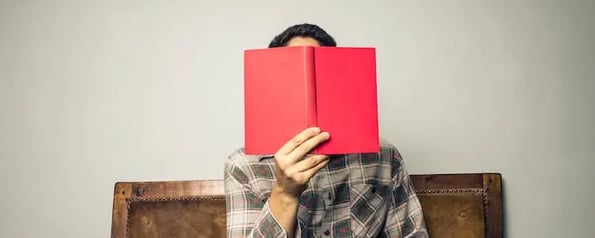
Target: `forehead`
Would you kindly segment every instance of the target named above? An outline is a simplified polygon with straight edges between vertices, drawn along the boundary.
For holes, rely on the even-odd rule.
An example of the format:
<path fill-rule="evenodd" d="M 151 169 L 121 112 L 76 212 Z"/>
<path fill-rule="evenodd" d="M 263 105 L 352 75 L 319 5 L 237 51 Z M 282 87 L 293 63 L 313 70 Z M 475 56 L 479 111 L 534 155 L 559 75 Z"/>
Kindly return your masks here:
<path fill-rule="evenodd" d="M 315 39 L 311 37 L 307 37 L 295 36 L 297 37 L 293 37 L 287 44 L 287 46 L 320 46 L 320 43 Z"/>

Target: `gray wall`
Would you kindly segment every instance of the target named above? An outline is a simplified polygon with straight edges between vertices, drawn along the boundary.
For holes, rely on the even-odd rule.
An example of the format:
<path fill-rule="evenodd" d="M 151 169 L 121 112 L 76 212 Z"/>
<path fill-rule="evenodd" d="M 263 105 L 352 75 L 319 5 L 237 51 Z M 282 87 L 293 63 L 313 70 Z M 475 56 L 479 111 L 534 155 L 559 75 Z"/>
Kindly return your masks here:
<path fill-rule="evenodd" d="M 319 24 L 335 35 L 341 45 L 376 46 L 378 50 L 379 99 L 382 135 L 398 146 L 405 158 L 410 173 L 500 172 L 504 175 L 506 230 L 509 237 L 593 237 L 595 210 L 589 203 L 593 198 L 595 96 L 595 5 L 594 1 L 483 1 L 469 0 L 447 1 L 286 1 L 216 1 L 59 1 L 0 1 L 0 188 L 2 192 L 0 207 L 0 237 L 108 237 L 110 232 L 113 185 L 117 181 L 200 179 L 222 179 L 223 159 L 243 142 L 242 49 L 264 47 L 273 36 L 289 25 L 306 21 Z"/>

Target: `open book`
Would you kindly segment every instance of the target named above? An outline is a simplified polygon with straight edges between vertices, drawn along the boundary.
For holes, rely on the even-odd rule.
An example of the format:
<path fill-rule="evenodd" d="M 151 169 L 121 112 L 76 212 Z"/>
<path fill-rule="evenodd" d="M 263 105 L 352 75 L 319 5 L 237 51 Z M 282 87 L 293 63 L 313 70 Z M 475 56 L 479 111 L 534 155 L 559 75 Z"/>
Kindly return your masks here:
<path fill-rule="evenodd" d="M 245 142 L 245 153 L 253 155 L 272 155 L 284 144 L 305 128 L 317 126 L 330 133 L 330 139 L 310 153 L 321 154 L 339 154 L 379 152 L 379 146 L 375 48 L 327 47 L 297 46 L 288 47 L 246 50 L 244 56 Z"/>

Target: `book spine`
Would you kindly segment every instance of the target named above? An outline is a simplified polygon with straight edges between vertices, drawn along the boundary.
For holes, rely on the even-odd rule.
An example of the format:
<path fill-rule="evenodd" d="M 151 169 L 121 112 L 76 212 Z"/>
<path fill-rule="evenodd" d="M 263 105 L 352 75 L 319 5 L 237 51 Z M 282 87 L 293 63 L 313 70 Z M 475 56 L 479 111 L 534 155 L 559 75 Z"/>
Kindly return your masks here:
<path fill-rule="evenodd" d="M 304 79 L 305 87 L 305 112 L 305 116 L 306 128 L 311 127 L 317 126 L 317 116 L 316 93 L 316 85 L 315 74 L 316 76 L 315 67 L 315 56 L 313 47 L 304 47 L 304 71 L 305 81 Z"/>

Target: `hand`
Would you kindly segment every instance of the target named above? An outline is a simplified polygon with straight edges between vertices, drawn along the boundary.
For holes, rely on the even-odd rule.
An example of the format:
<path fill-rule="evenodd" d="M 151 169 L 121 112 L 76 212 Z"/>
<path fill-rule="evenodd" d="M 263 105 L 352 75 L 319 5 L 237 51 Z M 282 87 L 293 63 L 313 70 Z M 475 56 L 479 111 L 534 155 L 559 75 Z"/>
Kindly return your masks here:
<path fill-rule="evenodd" d="M 329 135 L 326 131 L 321 133 L 319 128 L 309 128 L 301 132 L 280 148 L 278 152 L 274 155 L 276 163 L 276 170 L 275 170 L 277 182 L 276 186 L 279 192 L 290 196 L 294 198 L 299 198 L 301 194 L 307 187 L 310 179 L 322 168 L 328 163 L 329 157 L 325 155 L 307 155 L 310 151 L 320 144 L 329 139 Z"/>

